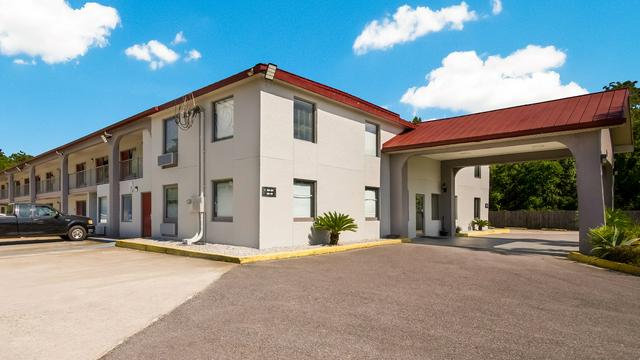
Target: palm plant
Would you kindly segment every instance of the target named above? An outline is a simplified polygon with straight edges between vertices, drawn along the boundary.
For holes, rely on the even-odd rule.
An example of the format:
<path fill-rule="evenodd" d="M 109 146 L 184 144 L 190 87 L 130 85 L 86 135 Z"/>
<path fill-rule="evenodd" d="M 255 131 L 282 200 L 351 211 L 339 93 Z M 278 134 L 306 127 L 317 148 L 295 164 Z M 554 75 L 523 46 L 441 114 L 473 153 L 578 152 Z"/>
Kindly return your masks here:
<path fill-rule="evenodd" d="M 624 230 L 632 226 L 633 222 L 629 216 L 619 209 L 606 209 L 605 216 L 605 223 L 607 226 L 614 227 Z"/>
<path fill-rule="evenodd" d="M 358 227 L 353 218 L 346 214 L 339 213 L 335 212 L 327 212 L 317 217 L 313 225 L 315 229 L 328 231 L 330 235 L 330 245 L 337 245 L 339 240 L 340 233 L 346 231 L 356 231 Z"/>
<path fill-rule="evenodd" d="M 593 254 L 604 259 L 614 250 L 621 247 L 629 247 L 640 243 L 640 238 L 628 238 L 624 236 L 624 232 L 615 226 L 601 226 L 601 227 L 589 230 L 589 235 L 593 247 L 592 250 Z"/>

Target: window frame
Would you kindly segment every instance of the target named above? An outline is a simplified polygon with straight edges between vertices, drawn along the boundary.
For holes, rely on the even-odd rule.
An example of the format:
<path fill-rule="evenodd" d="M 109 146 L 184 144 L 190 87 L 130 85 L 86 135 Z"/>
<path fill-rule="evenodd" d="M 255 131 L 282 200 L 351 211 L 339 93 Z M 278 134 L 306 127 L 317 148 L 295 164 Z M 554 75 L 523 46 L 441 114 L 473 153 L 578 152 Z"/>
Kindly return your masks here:
<path fill-rule="evenodd" d="M 212 221 L 223 222 L 233 222 L 233 207 L 232 210 L 232 216 L 217 216 L 218 192 L 216 185 L 220 184 L 229 183 L 229 182 L 233 185 L 233 178 L 226 178 L 222 179 L 212 180 Z M 231 201 L 233 202 L 233 191 L 232 193 L 232 197 Z"/>
<path fill-rule="evenodd" d="M 121 222 L 126 223 L 132 223 L 133 221 L 133 199 L 132 194 L 121 194 L 121 214 L 120 218 Z M 131 219 L 125 219 L 125 198 L 129 198 L 130 209 L 130 213 Z"/>
<path fill-rule="evenodd" d="M 293 184 L 295 187 L 296 183 L 310 185 L 311 187 L 311 200 L 310 217 L 298 217 L 294 216 L 293 218 L 294 222 L 305 222 L 314 221 L 317 215 L 317 207 L 316 209 L 317 204 L 316 200 L 317 196 L 317 181 L 313 180 L 294 178 L 293 180 Z M 296 201 L 295 200 L 295 195 L 292 190 L 292 200 Z"/>
<path fill-rule="evenodd" d="M 440 194 L 438 193 L 431 193 L 431 220 L 433 221 L 437 221 L 441 220 L 440 217 Z M 434 202 L 435 204 L 435 210 L 437 211 L 434 211 Z M 434 201 L 435 198 L 435 203 Z"/>
<path fill-rule="evenodd" d="M 474 219 L 478 219 L 481 218 L 481 198 L 479 197 L 474 197 L 474 209 L 473 207 L 474 213 Z M 476 209 L 477 211 L 477 216 L 476 213 Z M 477 207 L 476 205 L 477 202 Z"/>
<path fill-rule="evenodd" d="M 375 157 L 380 157 L 380 137 L 381 139 L 380 130 L 380 125 L 374 122 L 369 121 L 365 121 L 365 137 L 368 132 L 367 129 L 367 124 L 369 124 L 375 126 L 376 130 L 376 146 Z M 366 141 L 365 144 L 365 155 L 370 156 L 375 156 L 370 154 L 366 153 Z"/>
<path fill-rule="evenodd" d="M 175 117 L 171 117 L 163 120 L 163 142 L 162 155 L 171 153 L 178 154 L 179 152 L 179 129 L 177 124 L 175 124 L 176 127 L 176 150 L 172 152 L 167 151 L 167 124 L 169 121 L 173 121 L 175 123 Z"/>
<path fill-rule="evenodd" d="M 293 101 L 293 134 L 294 140 L 306 141 L 313 143 L 317 143 L 317 108 L 316 103 L 311 101 L 300 98 L 301 97 L 294 96 Z M 308 104 L 312 106 L 312 140 L 298 138 L 296 136 L 295 125 L 296 127 L 295 114 L 295 102 L 302 102 Z"/>
<path fill-rule="evenodd" d="M 474 165 L 474 178 L 480 179 L 482 176 L 482 170 L 480 165 L 476 165 L 475 167 Z"/>
<path fill-rule="evenodd" d="M 168 212 L 167 209 L 167 190 L 175 188 L 176 192 L 176 202 L 177 212 L 179 212 L 179 201 L 178 184 L 163 185 L 163 223 L 167 223 L 178 224 L 179 213 L 175 218 L 166 216 Z"/>
<path fill-rule="evenodd" d="M 216 142 L 234 138 L 235 132 L 235 100 L 233 94 L 224 98 L 212 101 L 212 142 Z M 226 101 L 228 100 L 233 100 L 233 107 L 234 113 L 233 111 L 232 128 L 233 130 L 232 135 L 224 137 L 217 137 L 217 129 L 216 131 L 217 117 L 216 104 L 220 102 Z"/>
<path fill-rule="evenodd" d="M 375 194 L 375 217 L 367 217 L 365 212 L 365 220 L 368 221 L 379 221 L 380 217 L 380 210 L 379 191 L 379 187 L 375 187 L 367 186 L 365 188 L 365 193 L 366 195 L 366 191 L 373 191 Z M 366 201 L 367 200 L 365 196 L 365 203 Z M 366 211 L 366 207 L 365 205 L 365 209 Z"/>

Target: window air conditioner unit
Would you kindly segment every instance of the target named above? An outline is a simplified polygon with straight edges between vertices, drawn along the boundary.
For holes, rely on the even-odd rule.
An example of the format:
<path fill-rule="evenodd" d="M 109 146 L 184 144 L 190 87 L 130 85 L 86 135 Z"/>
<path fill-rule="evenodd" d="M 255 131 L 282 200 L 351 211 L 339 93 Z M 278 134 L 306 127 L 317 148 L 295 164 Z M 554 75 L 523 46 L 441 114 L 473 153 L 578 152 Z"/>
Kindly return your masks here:
<path fill-rule="evenodd" d="M 166 236 L 176 236 L 177 234 L 176 228 L 176 224 L 174 223 L 161 223 L 160 226 L 161 235 Z"/>
<path fill-rule="evenodd" d="M 178 154 L 176 153 L 165 153 L 167 154 L 159 155 L 157 161 L 159 166 L 163 168 L 172 167 L 177 166 L 178 162 Z"/>

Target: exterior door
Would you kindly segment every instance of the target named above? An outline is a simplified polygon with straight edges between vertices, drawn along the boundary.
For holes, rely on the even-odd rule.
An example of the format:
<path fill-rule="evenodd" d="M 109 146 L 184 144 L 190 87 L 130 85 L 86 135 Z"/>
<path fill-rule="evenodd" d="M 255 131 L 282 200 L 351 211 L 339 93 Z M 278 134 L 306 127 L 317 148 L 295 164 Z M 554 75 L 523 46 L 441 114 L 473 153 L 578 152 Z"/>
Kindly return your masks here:
<path fill-rule="evenodd" d="M 425 209 L 425 194 L 416 194 L 416 207 L 415 205 L 416 211 L 416 236 L 423 236 L 425 228 L 424 229 Z"/>
<path fill-rule="evenodd" d="M 142 223 L 142 237 L 151 237 L 152 233 L 151 212 L 151 194 L 152 193 L 148 192 L 141 193 Z"/>
<path fill-rule="evenodd" d="M 76 210 L 75 214 L 81 216 L 86 216 L 86 209 L 87 211 L 86 201 L 82 200 L 83 201 L 76 201 Z"/>

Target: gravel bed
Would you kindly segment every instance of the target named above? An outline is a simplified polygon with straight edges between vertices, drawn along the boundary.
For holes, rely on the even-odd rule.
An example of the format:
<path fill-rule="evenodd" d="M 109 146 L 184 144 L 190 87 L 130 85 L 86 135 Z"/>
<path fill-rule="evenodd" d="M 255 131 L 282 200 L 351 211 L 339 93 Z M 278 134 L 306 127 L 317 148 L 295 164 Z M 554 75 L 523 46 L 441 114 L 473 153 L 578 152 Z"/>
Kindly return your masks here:
<path fill-rule="evenodd" d="M 221 244 L 215 244 L 211 243 L 191 245 L 185 245 L 177 241 L 152 240 L 148 239 L 135 239 L 138 241 L 148 242 L 149 244 L 166 245 L 192 250 L 207 252 L 231 256 L 248 256 L 265 254 L 290 251 L 313 249 L 328 246 L 323 244 L 315 245 L 304 245 L 285 247 L 277 247 L 265 249 L 258 249 L 246 247 Z M 357 243 L 362 243 L 378 241 L 381 239 L 372 239 L 368 240 L 364 240 L 348 242 L 340 242 L 340 245 L 345 245 Z"/>

